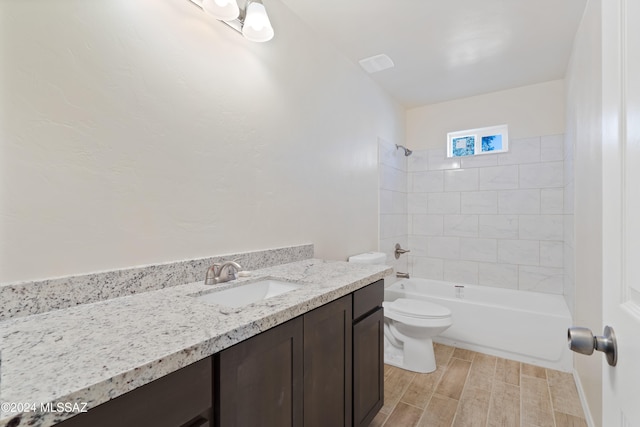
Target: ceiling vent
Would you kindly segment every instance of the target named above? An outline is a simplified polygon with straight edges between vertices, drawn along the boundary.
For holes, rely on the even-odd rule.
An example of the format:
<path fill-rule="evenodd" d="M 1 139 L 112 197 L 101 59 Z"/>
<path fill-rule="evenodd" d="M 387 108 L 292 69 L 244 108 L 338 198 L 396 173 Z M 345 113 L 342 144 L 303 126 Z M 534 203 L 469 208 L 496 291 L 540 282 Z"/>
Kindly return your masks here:
<path fill-rule="evenodd" d="M 363 59 L 359 61 L 359 62 L 363 69 L 369 73 L 373 73 L 381 71 L 390 68 L 394 67 L 394 63 L 388 56 L 384 54 L 378 55 Z"/>

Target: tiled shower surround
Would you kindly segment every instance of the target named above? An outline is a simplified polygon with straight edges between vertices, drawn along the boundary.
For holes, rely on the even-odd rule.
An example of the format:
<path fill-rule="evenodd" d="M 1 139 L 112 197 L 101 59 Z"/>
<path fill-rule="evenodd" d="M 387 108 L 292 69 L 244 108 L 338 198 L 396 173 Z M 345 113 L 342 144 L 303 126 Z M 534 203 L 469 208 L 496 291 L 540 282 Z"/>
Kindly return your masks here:
<path fill-rule="evenodd" d="M 408 269 L 412 277 L 436 279 L 466 284 L 474 284 L 560 294 L 564 294 L 565 206 L 564 156 L 565 158 L 564 135 L 553 135 L 509 141 L 509 153 L 489 154 L 467 158 L 446 158 L 445 149 L 417 150 L 408 158 L 406 179 L 407 221 Z M 386 230 L 402 226 L 400 219 L 393 218 L 393 214 L 383 214 L 383 191 L 389 184 L 381 172 L 381 248 L 390 233 Z M 401 192 L 401 186 L 396 184 L 397 192 Z"/>

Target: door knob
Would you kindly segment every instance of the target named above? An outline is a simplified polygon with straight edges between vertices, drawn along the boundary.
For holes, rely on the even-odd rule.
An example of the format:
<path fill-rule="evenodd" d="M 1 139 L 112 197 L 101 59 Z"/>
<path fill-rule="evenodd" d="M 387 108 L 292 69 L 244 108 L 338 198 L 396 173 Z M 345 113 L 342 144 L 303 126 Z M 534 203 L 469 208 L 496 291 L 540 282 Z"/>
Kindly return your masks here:
<path fill-rule="evenodd" d="M 569 348 L 573 351 L 581 354 L 590 355 L 596 350 L 605 353 L 607 361 L 610 366 L 616 366 L 617 360 L 617 345 L 614 330 L 609 326 L 605 326 L 603 336 L 594 336 L 590 329 L 582 327 L 570 327 L 568 330 L 568 342 Z"/>

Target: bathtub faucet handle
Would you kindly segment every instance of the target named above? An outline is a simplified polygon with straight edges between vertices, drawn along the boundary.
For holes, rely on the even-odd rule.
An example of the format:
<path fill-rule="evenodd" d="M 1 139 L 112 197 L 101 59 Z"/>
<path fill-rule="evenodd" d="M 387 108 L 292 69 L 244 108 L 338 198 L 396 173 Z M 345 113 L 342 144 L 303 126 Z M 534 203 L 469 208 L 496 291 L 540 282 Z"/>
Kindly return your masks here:
<path fill-rule="evenodd" d="M 405 253 L 410 252 L 410 250 L 402 249 L 399 243 L 398 242 L 395 246 L 395 249 L 394 254 L 396 259 L 399 259 L 400 255 L 404 254 Z"/>

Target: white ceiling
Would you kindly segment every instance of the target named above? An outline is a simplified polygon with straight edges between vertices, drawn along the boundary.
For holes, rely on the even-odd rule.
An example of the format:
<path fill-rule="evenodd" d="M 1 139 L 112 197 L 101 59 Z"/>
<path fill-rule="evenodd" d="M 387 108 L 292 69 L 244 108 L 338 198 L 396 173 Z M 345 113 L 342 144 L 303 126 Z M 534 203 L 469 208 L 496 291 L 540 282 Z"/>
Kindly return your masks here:
<path fill-rule="evenodd" d="M 284 4 L 321 35 L 327 38 L 353 62 L 379 54 L 387 54 L 394 62 L 396 67 L 371 74 L 372 78 L 401 104 L 407 108 L 563 78 L 569 59 L 572 43 L 585 7 L 586 0 L 281 0 Z"/>

